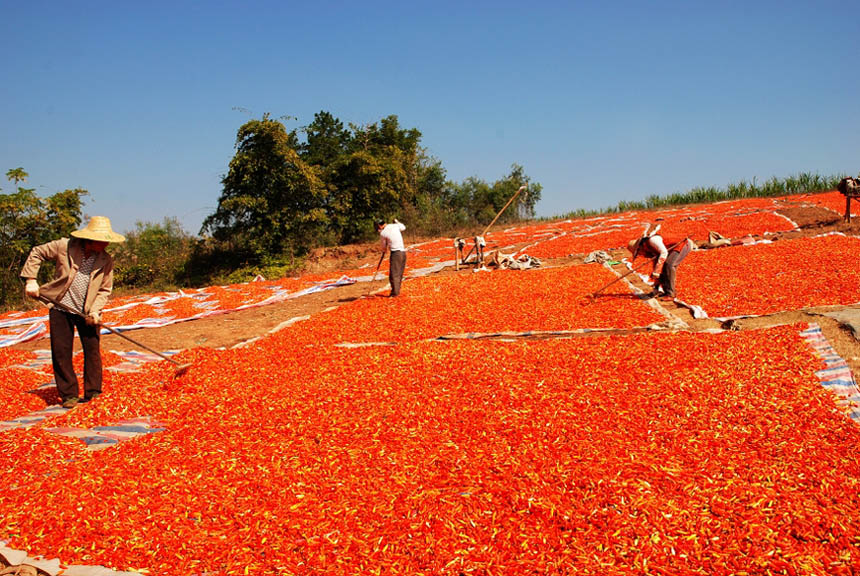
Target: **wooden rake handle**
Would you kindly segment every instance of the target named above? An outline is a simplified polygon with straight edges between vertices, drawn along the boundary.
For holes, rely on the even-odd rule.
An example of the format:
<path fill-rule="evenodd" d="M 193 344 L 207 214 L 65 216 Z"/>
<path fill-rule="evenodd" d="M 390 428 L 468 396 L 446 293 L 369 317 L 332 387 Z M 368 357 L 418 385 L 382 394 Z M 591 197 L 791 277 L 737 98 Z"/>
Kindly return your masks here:
<path fill-rule="evenodd" d="M 119 331 L 112 328 L 104 324 L 99 324 L 99 327 L 104 328 L 110 332 L 130 342 L 136 346 L 150 352 L 175 365 L 179 371 L 185 372 L 191 364 L 181 364 L 174 359 L 142 343 L 135 340 Z M 37 298 L 44 303 L 49 303 L 61 310 L 79 317 L 83 317 L 81 314 L 55 300 L 41 295 Z"/>
<path fill-rule="evenodd" d="M 623 275 L 616 278 L 607 284 L 590 294 L 590 298 L 595 298 L 599 293 L 621 280 L 632 274 L 638 270 L 643 266 L 648 263 L 650 259 L 647 259 L 639 265 L 634 267 L 629 271 Z M 670 252 L 682 244 L 687 241 L 686 237 L 685 239 L 678 242 L 674 244 L 666 250 Z"/>

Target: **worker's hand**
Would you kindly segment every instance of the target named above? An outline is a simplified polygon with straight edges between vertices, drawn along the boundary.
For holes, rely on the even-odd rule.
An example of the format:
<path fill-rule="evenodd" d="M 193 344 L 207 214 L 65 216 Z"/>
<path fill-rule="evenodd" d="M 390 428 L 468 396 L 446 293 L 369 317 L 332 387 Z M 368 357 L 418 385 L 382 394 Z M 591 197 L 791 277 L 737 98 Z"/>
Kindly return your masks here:
<path fill-rule="evenodd" d="M 28 297 L 36 299 L 39 295 L 39 285 L 35 279 L 27 279 L 25 286 L 25 292 Z"/>
<path fill-rule="evenodd" d="M 394 218 L 393 222 L 396 224 L 400 224 L 400 223 L 397 218 Z"/>
<path fill-rule="evenodd" d="M 660 272 L 655 270 L 651 274 L 651 278 L 654 279 L 659 279 L 660 275 Z"/>
<path fill-rule="evenodd" d="M 96 326 L 100 324 L 100 312 L 92 312 L 86 316 L 85 320 L 87 325 Z"/>

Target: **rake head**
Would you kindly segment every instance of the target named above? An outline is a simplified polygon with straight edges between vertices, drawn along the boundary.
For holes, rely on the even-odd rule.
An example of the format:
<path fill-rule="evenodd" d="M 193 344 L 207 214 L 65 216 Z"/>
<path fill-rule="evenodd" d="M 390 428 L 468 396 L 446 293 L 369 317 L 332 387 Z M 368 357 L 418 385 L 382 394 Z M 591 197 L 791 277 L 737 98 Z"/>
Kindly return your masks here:
<path fill-rule="evenodd" d="M 184 364 L 178 364 L 175 369 L 174 377 L 178 378 L 182 376 L 192 367 L 192 363 L 188 363 Z"/>

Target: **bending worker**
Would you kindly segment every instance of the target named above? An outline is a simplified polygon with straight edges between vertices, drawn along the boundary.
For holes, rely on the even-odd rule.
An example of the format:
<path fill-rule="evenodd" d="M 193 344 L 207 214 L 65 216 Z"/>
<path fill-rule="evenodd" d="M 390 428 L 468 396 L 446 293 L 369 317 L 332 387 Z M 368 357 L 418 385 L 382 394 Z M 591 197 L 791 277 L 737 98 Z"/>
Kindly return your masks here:
<path fill-rule="evenodd" d="M 647 227 L 642 237 L 629 242 L 628 248 L 632 255 L 632 262 L 639 256 L 653 259 L 653 268 L 651 276 L 655 281 L 655 288 L 649 297 L 659 297 L 664 300 L 671 300 L 675 299 L 676 270 L 683 259 L 696 247 L 690 238 L 674 239 L 667 239 L 657 233 L 660 228 L 659 224 L 649 235 Z"/>
<path fill-rule="evenodd" d="M 71 233 L 72 238 L 63 238 L 34 247 L 31 251 L 20 274 L 26 280 L 25 291 L 30 298 L 46 298 L 59 303 L 62 307 L 50 305 L 49 324 L 53 369 L 57 388 L 63 408 L 73 408 L 79 401 L 86 402 L 96 397 L 102 392 L 102 362 L 100 352 L 100 314 L 113 288 L 113 257 L 104 250 L 110 242 L 124 242 L 124 236 L 113 232 L 108 217 L 93 216 L 85 228 Z M 79 387 L 73 364 L 74 332 L 77 328 L 84 355 L 84 398 L 79 400 Z M 54 262 L 54 279 L 40 287 L 36 280 L 41 262 Z"/>
<path fill-rule="evenodd" d="M 376 228 L 380 235 L 382 246 L 382 253 L 376 270 L 378 271 L 387 252 L 390 252 L 389 265 L 389 280 L 391 287 L 390 297 L 395 297 L 399 295 L 406 262 L 406 250 L 401 233 L 406 227 L 395 218 L 393 224 L 387 224 L 382 220 L 376 221 Z"/>

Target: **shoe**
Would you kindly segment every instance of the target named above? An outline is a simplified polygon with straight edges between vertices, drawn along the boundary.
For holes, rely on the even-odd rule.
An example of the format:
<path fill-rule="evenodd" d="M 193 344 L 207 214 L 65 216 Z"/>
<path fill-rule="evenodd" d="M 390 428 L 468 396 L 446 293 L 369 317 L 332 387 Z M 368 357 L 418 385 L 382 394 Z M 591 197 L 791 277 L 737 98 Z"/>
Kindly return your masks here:
<path fill-rule="evenodd" d="M 68 409 L 74 408 L 79 402 L 79 397 L 70 397 L 63 400 L 61 404 L 63 408 Z"/>
<path fill-rule="evenodd" d="M 86 403 L 98 397 L 101 393 L 99 392 L 95 392 L 89 395 L 85 395 L 83 398 L 79 400 L 79 403 Z"/>

